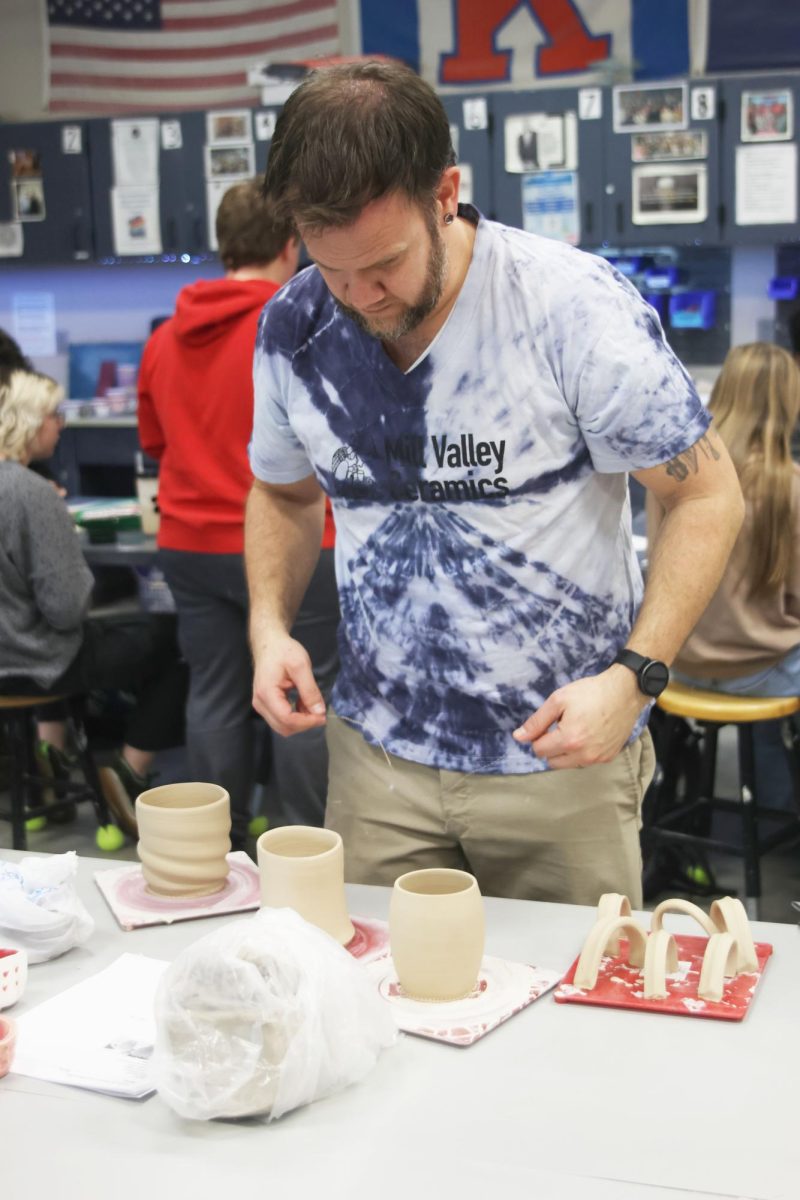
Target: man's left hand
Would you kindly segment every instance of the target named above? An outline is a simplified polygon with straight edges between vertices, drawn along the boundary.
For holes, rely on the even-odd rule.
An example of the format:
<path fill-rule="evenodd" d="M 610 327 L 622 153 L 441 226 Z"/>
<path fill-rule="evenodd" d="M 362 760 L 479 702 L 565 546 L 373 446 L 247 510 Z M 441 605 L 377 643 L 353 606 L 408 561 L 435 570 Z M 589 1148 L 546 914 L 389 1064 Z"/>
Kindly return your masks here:
<path fill-rule="evenodd" d="M 577 680 L 557 690 L 512 735 L 519 743 L 529 743 L 537 757 L 546 759 L 550 768 L 559 769 L 583 767 L 611 761 L 625 745 L 642 709 L 649 702 L 639 689 L 635 676 L 628 668 L 617 664 L 597 675 Z"/>

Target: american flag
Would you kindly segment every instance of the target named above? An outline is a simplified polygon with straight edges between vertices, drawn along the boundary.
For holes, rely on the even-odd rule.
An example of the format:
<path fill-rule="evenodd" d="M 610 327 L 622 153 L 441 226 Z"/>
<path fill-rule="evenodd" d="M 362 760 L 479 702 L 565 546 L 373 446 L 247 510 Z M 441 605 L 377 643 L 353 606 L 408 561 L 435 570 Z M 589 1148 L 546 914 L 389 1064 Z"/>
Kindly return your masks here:
<path fill-rule="evenodd" d="M 290 61 L 339 54 L 338 0 L 64 0 L 47 0 L 49 43 L 48 110 L 55 112 L 107 114 L 255 105 L 259 92 L 247 83 L 247 70 L 260 62 Z"/>

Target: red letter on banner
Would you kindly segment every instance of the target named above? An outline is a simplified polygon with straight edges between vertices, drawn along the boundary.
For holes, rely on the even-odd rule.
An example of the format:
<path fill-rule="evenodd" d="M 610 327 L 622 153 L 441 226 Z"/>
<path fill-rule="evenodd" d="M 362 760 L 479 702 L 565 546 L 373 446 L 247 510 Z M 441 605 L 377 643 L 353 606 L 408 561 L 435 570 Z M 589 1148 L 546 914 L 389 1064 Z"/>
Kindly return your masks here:
<path fill-rule="evenodd" d="M 509 78 L 511 51 L 499 51 L 494 48 L 494 37 L 501 26 L 523 5 L 527 5 L 547 38 L 548 45 L 538 51 L 538 67 L 540 76 L 586 71 L 594 62 L 609 58 L 611 38 L 607 35 L 595 37 L 589 34 L 572 0 L 454 0 L 454 24 L 456 53 L 441 55 L 441 83 L 453 84 L 502 81 Z"/>

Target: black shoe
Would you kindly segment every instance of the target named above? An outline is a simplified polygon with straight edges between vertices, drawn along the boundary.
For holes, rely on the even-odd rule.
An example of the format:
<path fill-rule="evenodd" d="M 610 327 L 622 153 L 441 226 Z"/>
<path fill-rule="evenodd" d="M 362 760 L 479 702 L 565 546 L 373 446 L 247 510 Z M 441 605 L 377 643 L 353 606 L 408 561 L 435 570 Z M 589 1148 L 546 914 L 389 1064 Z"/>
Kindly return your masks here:
<path fill-rule="evenodd" d="M 138 796 L 151 786 L 151 777 L 137 775 L 121 755 L 117 755 L 111 766 L 99 767 L 98 772 L 104 796 L 109 809 L 119 825 L 125 832 L 134 837 L 138 836 L 135 802 Z"/>

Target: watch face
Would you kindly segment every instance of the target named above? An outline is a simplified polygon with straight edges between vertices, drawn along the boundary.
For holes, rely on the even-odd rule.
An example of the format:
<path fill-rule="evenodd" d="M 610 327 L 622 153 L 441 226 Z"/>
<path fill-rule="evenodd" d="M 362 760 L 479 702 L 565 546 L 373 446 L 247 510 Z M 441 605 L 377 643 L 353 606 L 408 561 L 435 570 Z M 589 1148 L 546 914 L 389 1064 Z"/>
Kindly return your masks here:
<path fill-rule="evenodd" d="M 669 670 L 663 662 L 656 660 L 650 660 L 642 666 L 639 677 L 642 690 L 647 696 L 658 697 L 667 685 L 669 681 Z"/>

